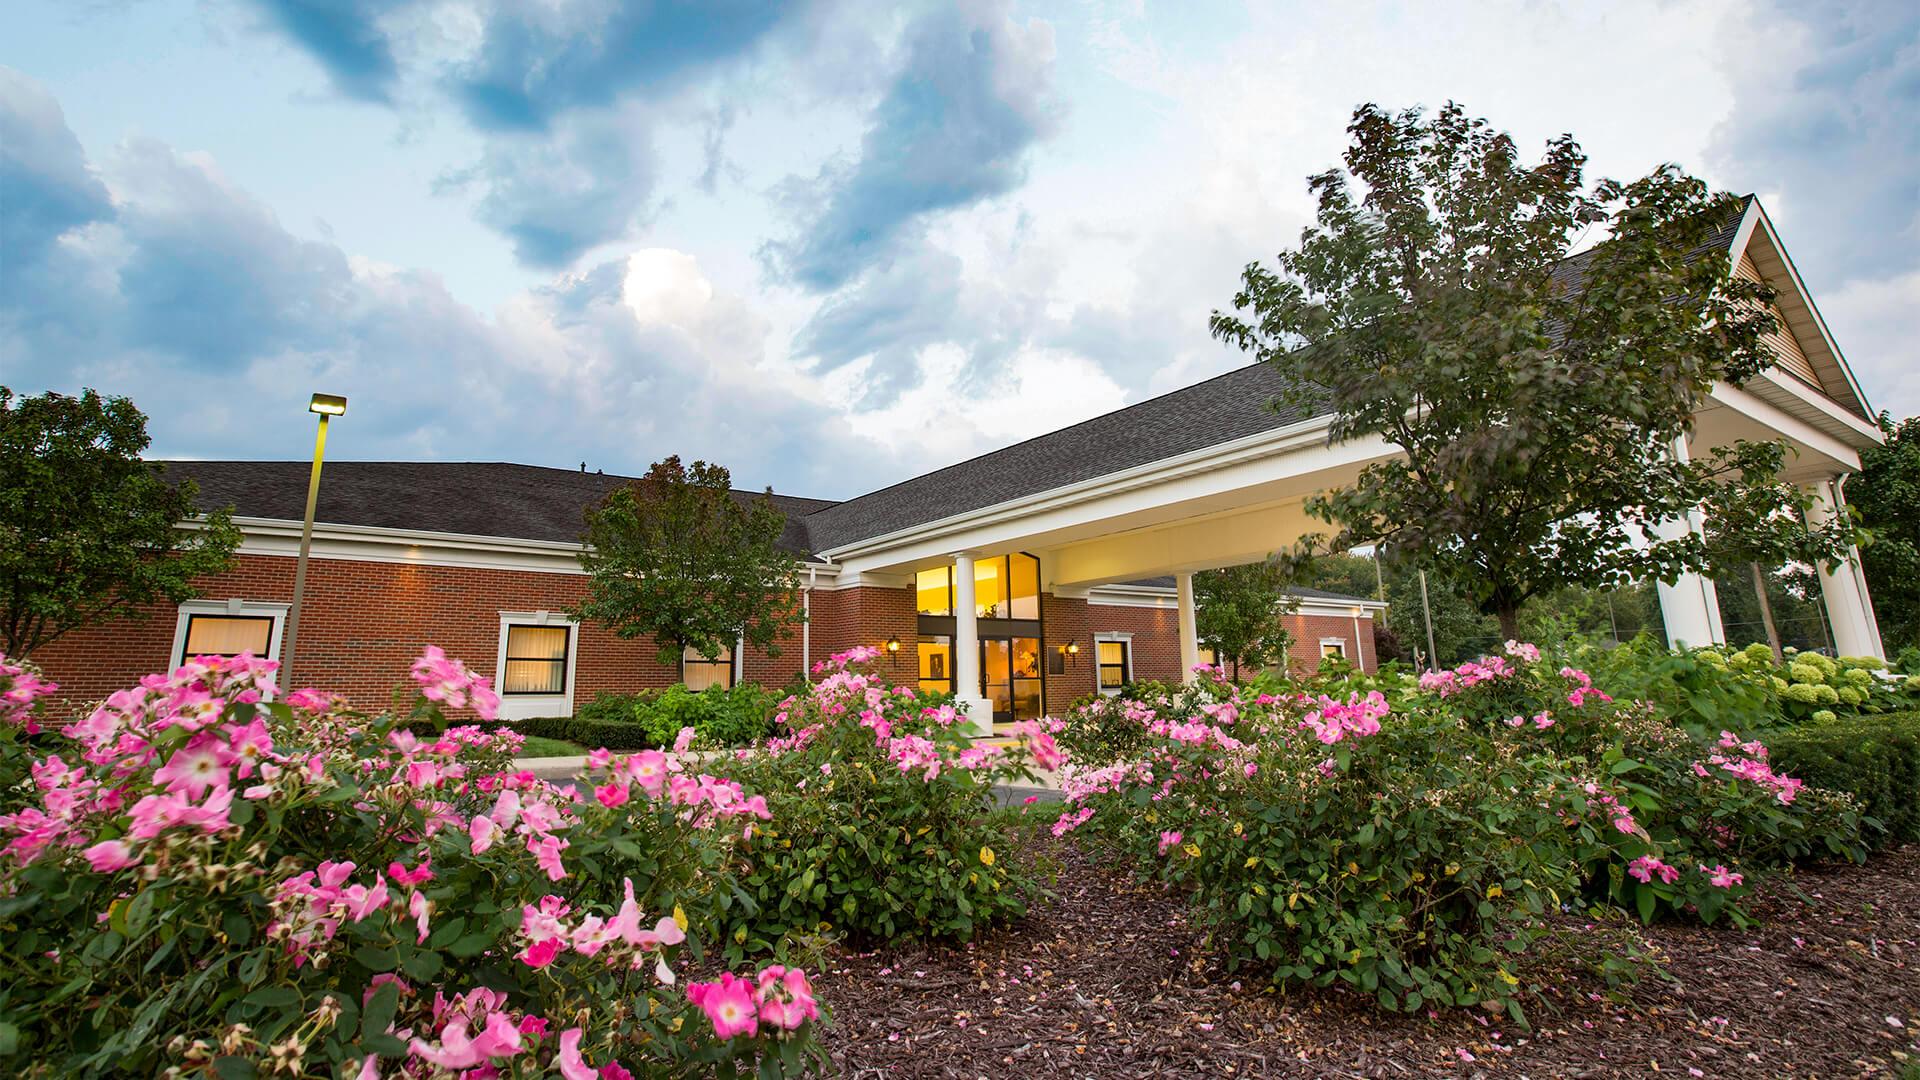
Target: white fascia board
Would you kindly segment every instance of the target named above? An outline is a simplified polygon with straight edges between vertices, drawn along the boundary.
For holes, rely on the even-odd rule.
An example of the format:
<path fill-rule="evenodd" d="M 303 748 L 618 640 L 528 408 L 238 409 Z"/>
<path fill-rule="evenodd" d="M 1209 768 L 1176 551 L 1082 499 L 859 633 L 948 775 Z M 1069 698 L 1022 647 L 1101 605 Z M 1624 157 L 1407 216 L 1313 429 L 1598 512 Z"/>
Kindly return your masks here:
<path fill-rule="evenodd" d="M 820 552 L 821 557 L 840 562 L 955 534 L 1020 520 L 1144 488 L 1211 473 L 1221 469 L 1326 444 L 1325 436 L 1334 418 L 1328 414 L 1250 436 L 974 510 Z"/>
<path fill-rule="evenodd" d="M 1177 606 L 1176 590 L 1172 588 L 1121 584 L 1094 586 L 1089 590 L 1088 603 L 1101 606 L 1131 606 L 1153 608 L 1171 608 Z M 1300 597 L 1292 614 L 1352 618 L 1357 608 L 1362 618 L 1372 619 L 1377 612 L 1384 612 L 1389 606 L 1386 602 L 1368 599 L 1340 600 Z"/>
<path fill-rule="evenodd" d="M 310 553 L 312 558 L 458 568 L 506 570 L 584 575 L 579 563 L 580 543 L 351 525 L 315 523 Z M 298 557 L 302 521 L 237 516 L 232 519 L 243 535 L 238 554 Z M 831 579 L 839 570 L 830 564 L 806 561 L 801 565 Z M 182 523 L 183 528 L 201 528 L 199 518 Z"/>
<path fill-rule="evenodd" d="M 1361 618 L 1372 619 L 1377 612 L 1384 612 L 1390 605 L 1376 600 L 1334 600 L 1323 598 L 1300 598 L 1299 603 L 1293 614 L 1305 616 L 1324 617 L 1353 618 L 1357 609 Z"/>
<path fill-rule="evenodd" d="M 1754 221 L 1743 221 L 1734 257 L 1737 261 L 1756 225 L 1764 231 L 1770 245 L 1778 256 L 1801 300 L 1805 304 L 1825 347 L 1831 355 L 1864 413 L 1874 415 L 1867 398 L 1840 350 L 1816 304 L 1770 220 L 1756 197 L 1748 213 Z M 1850 411 L 1841 410 L 1855 420 Z"/>
<path fill-rule="evenodd" d="M 1751 419 L 1783 437 L 1834 460 L 1858 468 L 1858 450 L 1882 444 L 1883 439 L 1877 427 L 1867 423 L 1827 397 L 1811 390 L 1790 376 L 1768 370 L 1759 373 L 1738 388 L 1723 381 L 1715 383 L 1708 393 L 1712 400 Z"/>

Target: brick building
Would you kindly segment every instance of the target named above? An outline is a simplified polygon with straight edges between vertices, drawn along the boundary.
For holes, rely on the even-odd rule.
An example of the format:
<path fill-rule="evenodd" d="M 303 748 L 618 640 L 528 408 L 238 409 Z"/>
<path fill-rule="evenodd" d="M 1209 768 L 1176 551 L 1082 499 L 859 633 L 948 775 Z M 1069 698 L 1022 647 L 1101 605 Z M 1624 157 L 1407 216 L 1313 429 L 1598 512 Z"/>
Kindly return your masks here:
<path fill-rule="evenodd" d="M 718 657 L 682 656 L 663 662 L 653 641 L 620 641 L 604 628 L 566 615 L 586 594 L 576 544 L 584 510 L 628 478 L 499 463 L 333 463 L 326 468 L 304 598 L 293 681 L 341 692 L 363 707 L 383 704 L 423 645 L 436 644 L 495 678 L 506 716 L 565 715 L 600 692 L 746 681 L 780 687 L 812 661 L 857 645 L 901 644 L 881 661 L 896 680 L 952 690 L 951 607 L 923 601 L 911 583 L 842 582 L 839 568 L 808 550 L 807 518 L 834 503 L 775 496 L 790 522 L 782 543 L 805 560 L 808 620 L 785 635 L 777 657 L 753 647 Z M 195 480 L 205 506 L 231 506 L 246 536 L 233 568 L 198 582 L 199 597 L 178 605 L 152 605 L 136 619 L 75 630 L 34 655 L 73 705 L 88 703 L 193 654 L 247 650 L 279 658 L 291 598 L 307 465 L 296 462 L 182 462 L 167 463 L 169 478 Z M 997 600 L 999 566 L 980 560 L 982 695 L 1000 722 L 1060 709 L 1095 689 L 1105 655 L 1108 684 L 1181 678 L 1176 581 L 1165 577 L 1090 588 L 1075 596 L 1040 592 L 1036 558 Z M 1372 668 L 1373 601 L 1315 593 L 1290 618 L 1297 670 L 1311 670 L 1328 650 Z"/>
<path fill-rule="evenodd" d="M 896 678 L 953 691 L 979 726 L 1057 710 L 1084 693 L 1142 678 L 1175 679 L 1202 660 L 1194 629 L 1193 572 L 1251 562 L 1324 527 L 1305 514 L 1306 499 L 1398 454 L 1379 437 L 1334 439 L 1332 417 L 1301 405 L 1273 368 L 1258 363 L 842 502 L 775 497 L 788 518 L 783 544 L 806 562 L 810 618 L 776 656 L 658 657 L 651 643 L 622 641 L 564 618 L 585 585 L 576 560 L 583 513 L 624 478 L 505 464 L 338 463 L 327 466 L 293 677 L 376 703 L 423 644 L 437 643 L 498 679 L 510 716 L 562 713 L 601 690 L 744 679 L 781 684 L 808 661 L 856 645 L 899 645 L 887 658 Z M 1758 200 L 1750 196 L 1700 256 L 1726 258 L 1729 272 L 1769 284 L 1779 331 L 1766 338 L 1777 363 L 1738 386 L 1715 384 L 1670 452 L 1682 460 L 1746 440 L 1782 440 L 1790 450 L 1781 479 L 1806 490 L 1816 523 L 1846 512 L 1842 482 L 1881 437 L 1865 399 Z M 233 506 L 247 538 L 236 568 L 202 583 L 203 600 L 69 635 L 33 657 L 76 698 L 94 697 L 195 651 L 279 653 L 304 503 L 304 462 L 173 462 L 168 472 L 198 480 L 205 506 Z M 1293 666 L 1307 669 L 1335 650 L 1372 669 L 1371 621 L 1383 605 L 1350 597 L 1306 595 L 1294 620 Z M 1857 554 L 1818 569 L 1825 609 L 1840 654 L 1880 656 L 1883 650 Z M 1695 573 L 1657 586 L 1668 639 L 1677 645 L 1725 642 L 1713 581 Z M 1704 531 L 1699 513 L 1658 524 L 1665 537 Z"/>

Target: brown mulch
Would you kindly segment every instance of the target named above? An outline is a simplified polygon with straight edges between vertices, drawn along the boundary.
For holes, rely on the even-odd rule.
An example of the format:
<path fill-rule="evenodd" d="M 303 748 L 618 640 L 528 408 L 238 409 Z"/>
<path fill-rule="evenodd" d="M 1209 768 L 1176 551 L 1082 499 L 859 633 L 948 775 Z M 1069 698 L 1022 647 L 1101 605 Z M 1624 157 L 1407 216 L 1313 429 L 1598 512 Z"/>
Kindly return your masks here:
<path fill-rule="evenodd" d="M 908 947 L 834 956 L 816 984 L 835 1012 L 828 1047 L 846 1077 L 1535 1077 L 1920 1077 L 1920 848 L 1889 853 L 1867 864 L 1806 870 L 1768 889 L 1753 907 L 1764 921 L 1753 929 L 1667 925 L 1594 929 L 1571 922 L 1563 939 L 1573 951 L 1634 937 L 1662 969 L 1613 994 L 1592 977 L 1551 980 L 1546 999 L 1528 1006 L 1533 1031 L 1465 1009 L 1406 1016 L 1380 1012 L 1370 999 L 1334 990 L 1270 991 L 1254 974 L 1230 975 L 1209 957 L 1178 896 L 1131 880 L 1088 848 L 1042 836 L 1042 859 L 1060 864 L 1054 896 L 1026 918 L 960 948 Z"/>

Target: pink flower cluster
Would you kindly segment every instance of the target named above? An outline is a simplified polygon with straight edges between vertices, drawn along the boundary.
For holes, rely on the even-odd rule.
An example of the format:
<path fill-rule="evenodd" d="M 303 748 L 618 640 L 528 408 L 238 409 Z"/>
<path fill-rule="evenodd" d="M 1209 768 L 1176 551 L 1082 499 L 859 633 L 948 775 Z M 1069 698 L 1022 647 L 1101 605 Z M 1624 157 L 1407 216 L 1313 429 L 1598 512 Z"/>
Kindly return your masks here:
<path fill-rule="evenodd" d="M 609 966 L 624 962 L 633 969 L 641 968 L 647 955 L 656 953 L 654 973 L 659 982 L 671 986 L 676 980 L 662 947 L 678 945 L 685 940 L 684 928 L 671 916 L 662 916 L 651 929 L 644 927 L 631 880 L 625 878 L 623 903 L 611 920 L 591 913 L 570 926 L 566 920 L 571 910 L 563 898 L 549 894 L 537 905 L 523 905 L 519 938 L 527 943 L 516 958 L 531 968 L 544 968 L 567 950 L 591 957 L 606 952 L 606 962 Z"/>
<path fill-rule="evenodd" d="M 1549 711 L 1542 711 L 1531 718 L 1531 722 L 1526 716 L 1518 715 L 1510 718 L 1505 722 L 1507 726 L 1515 728 L 1525 727 L 1530 721 L 1537 730 L 1545 730 L 1554 726 L 1555 722 Z"/>
<path fill-rule="evenodd" d="M 352 862 L 322 861 L 316 870 L 307 871 L 279 883 L 272 904 L 275 918 L 266 930 L 269 938 L 286 937 L 296 968 L 304 965 L 317 948 L 334 939 L 345 922 L 359 923 L 392 902 L 387 876 L 375 872 L 372 884 L 348 883 L 357 866 Z M 388 868 L 398 884 L 409 889 L 407 908 L 416 925 L 417 941 L 424 942 L 430 931 L 431 902 L 419 891 L 410 887 L 432 878 L 432 871 L 424 864 L 412 873 L 396 862 Z"/>
<path fill-rule="evenodd" d="M 1491 656 L 1461 664 L 1450 671 L 1433 671 L 1421 674 L 1418 686 L 1423 690 L 1433 691 L 1444 698 L 1483 683 L 1511 677 L 1516 671 L 1503 656 Z"/>
<path fill-rule="evenodd" d="M 855 666 L 872 662 L 880 656 L 882 650 L 873 646 L 857 646 L 851 649 L 830 655 L 828 659 L 815 664 L 812 671 L 813 675 L 821 675 L 831 671 L 844 671 Z"/>
<path fill-rule="evenodd" d="M 439 1038 L 431 1041 L 415 1037 L 408 1044 L 412 1056 L 433 1066 L 465 1076 L 501 1076 L 500 1065 L 536 1049 L 533 1040 L 546 1038 L 549 1024 L 545 1018 L 507 1010 L 505 994 L 485 988 L 477 988 L 449 1000 L 436 991 L 432 1024 Z M 576 1026 L 561 1033 L 553 1063 L 566 1080 L 606 1080 L 626 1073 L 613 1063 L 597 1071 L 586 1063 L 578 1048 L 585 1031 Z M 371 1080 L 373 1058 L 361 1072 L 362 1080 Z"/>
<path fill-rule="evenodd" d="M 449 658 L 438 646 L 428 645 L 412 666 L 411 674 L 424 696 L 449 708 L 471 707 L 483 720 L 492 721 L 497 717 L 500 700 L 487 678 L 469 671 L 461 661 Z"/>
<path fill-rule="evenodd" d="M 1638 834 L 1644 836 L 1632 815 L 1631 810 L 1610 793 L 1600 788 L 1598 784 L 1588 781 L 1581 784 L 1581 790 L 1586 794 L 1590 805 L 1598 807 L 1609 816 L 1614 827 L 1623 834 Z"/>
<path fill-rule="evenodd" d="M 1312 731 L 1320 742 L 1331 745 L 1350 737 L 1363 737 L 1379 734 L 1380 720 L 1390 713 L 1390 706 L 1382 692 L 1372 691 L 1363 696 L 1355 692 L 1344 702 L 1321 694 L 1316 700 L 1317 707 L 1307 713 L 1300 722 L 1300 727 Z"/>
<path fill-rule="evenodd" d="M 1583 670 L 1568 666 L 1560 668 L 1559 675 L 1575 685 L 1567 694 L 1567 702 L 1576 708 L 1582 707 L 1589 698 L 1606 704 L 1613 700 L 1611 696 L 1593 686 L 1590 675 Z"/>
<path fill-rule="evenodd" d="M 1650 883 L 1656 875 L 1665 883 L 1670 884 L 1678 880 L 1681 871 L 1651 855 L 1644 855 L 1632 860 L 1627 869 L 1627 873 L 1644 883 Z"/>
<path fill-rule="evenodd" d="M 1183 834 L 1177 830 L 1163 831 L 1159 835 L 1158 848 L 1158 854 L 1163 856 L 1180 845 L 1183 839 Z"/>
<path fill-rule="evenodd" d="M 1695 762 L 1691 768 L 1698 777 L 1707 778 L 1712 775 L 1708 767 L 1712 766 L 1732 776 L 1772 791 L 1777 802 L 1783 805 L 1791 805 L 1805 781 L 1775 773 L 1767 762 L 1767 748 L 1758 741 L 1741 742 L 1732 732 L 1722 731 L 1717 745 L 1720 750 L 1732 752 L 1711 754 L 1705 764 Z"/>
<path fill-rule="evenodd" d="M 689 984 L 687 998 L 705 1013 L 719 1039 L 730 1039 L 737 1035 L 755 1035 L 763 1023 L 778 1031 L 791 1032 L 818 1018 L 819 1012 L 809 981 L 803 969 L 775 964 L 763 968 L 754 982 L 723 972 L 718 981 Z"/>
<path fill-rule="evenodd" d="M 1029 720 L 1016 723 L 1012 729 L 1015 736 L 1023 741 L 1037 764 L 1044 770 L 1057 770 L 1065 764 L 1066 755 L 1059 747 L 1052 734 L 1039 722 Z"/>
<path fill-rule="evenodd" d="M 21 727 L 28 735 L 37 734 L 43 729 L 33 717 L 36 700 L 50 695 L 58 689 L 58 685 L 41 679 L 22 665 L 8 660 L 4 653 L 0 653 L 0 722 Z"/>

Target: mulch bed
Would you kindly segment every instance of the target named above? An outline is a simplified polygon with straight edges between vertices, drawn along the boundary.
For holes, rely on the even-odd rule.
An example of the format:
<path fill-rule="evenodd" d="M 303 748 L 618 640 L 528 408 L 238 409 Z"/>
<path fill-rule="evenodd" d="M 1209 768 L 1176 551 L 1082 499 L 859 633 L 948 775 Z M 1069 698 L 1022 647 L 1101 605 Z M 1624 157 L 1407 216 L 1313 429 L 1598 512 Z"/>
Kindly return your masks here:
<path fill-rule="evenodd" d="M 1040 857 L 1059 862 L 1054 897 L 1025 919 L 961 948 L 908 947 L 836 956 L 815 982 L 835 1013 L 828 1048 L 847 1077 L 1604 1077 L 1661 1075 L 1724 1077 L 1920 1076 L 1920 848 L 1890 853 L 1866 865 L 1812 869 L 1768 890 L 1754 906 L 1765 922 L 1755 929 L 1568 925 L 1564 947 L 1579 950 L 1634 937 L 1663 970 L 1611 995 L 1590 977 L 1554 981 L 1546 1000 L 1529 1006 L 1532 1032 L 1466 1009 L 1411 1016 L 1381 1013 L 1369 999 L 1334 990 L 1273 992 L 1254 974 L 1231 975 L 1210 959 L 1177 894 L 1134 882 L 1089 848 L 1042 835 Z"/>

